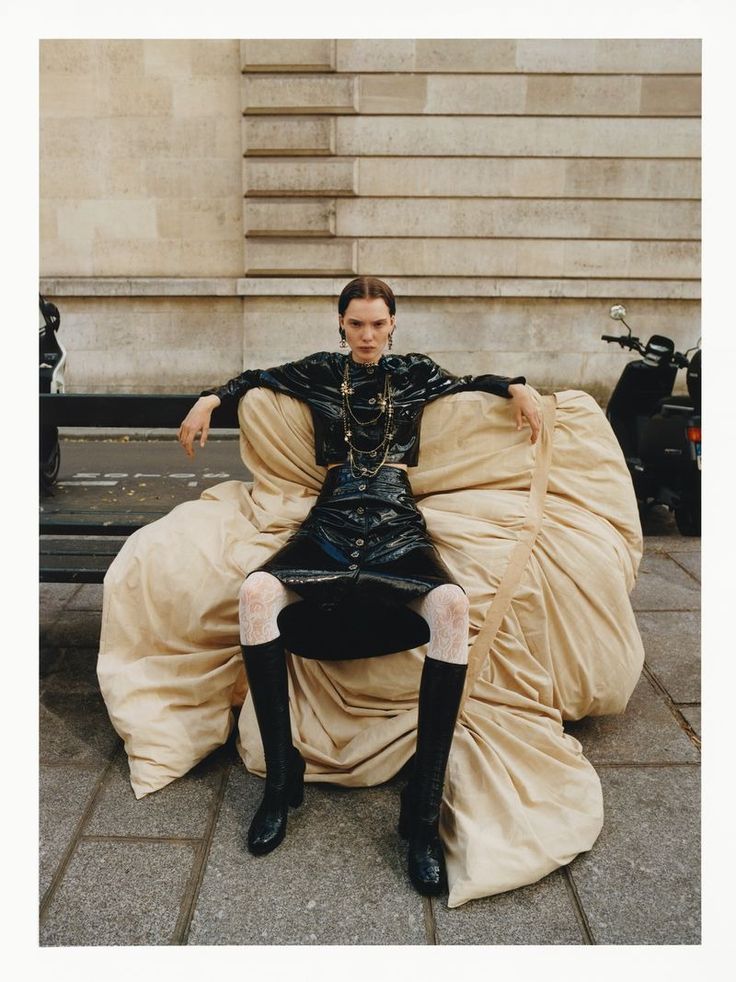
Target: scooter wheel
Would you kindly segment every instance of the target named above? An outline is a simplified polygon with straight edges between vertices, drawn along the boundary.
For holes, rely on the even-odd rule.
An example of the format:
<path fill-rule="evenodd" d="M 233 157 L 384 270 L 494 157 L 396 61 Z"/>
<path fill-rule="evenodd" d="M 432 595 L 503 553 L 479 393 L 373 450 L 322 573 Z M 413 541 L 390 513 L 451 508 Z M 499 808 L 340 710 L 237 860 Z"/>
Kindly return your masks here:
<path fill-rule="evenodd" d="M 675 521 L 679 532 L 684 536 L 701 536 L 701 501 L 694 501 L 684 502 L 675 509 Z"/>
<path fill-rule="evenodd" d="M 60 469 L 60 446 L 57 442 L 50 456 L 41 468 L 40 473 L 40 477 L 41 489 L 46 492 L 51 491 L 56 480 Z"/>

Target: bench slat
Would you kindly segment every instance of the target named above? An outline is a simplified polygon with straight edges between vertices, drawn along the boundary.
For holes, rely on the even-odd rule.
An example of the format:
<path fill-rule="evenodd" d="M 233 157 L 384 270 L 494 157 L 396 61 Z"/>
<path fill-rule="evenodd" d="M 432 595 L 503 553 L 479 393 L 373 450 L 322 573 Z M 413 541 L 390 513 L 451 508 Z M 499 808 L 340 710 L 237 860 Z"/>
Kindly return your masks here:
<path fill-rule="evenodd" d="M 44 583 L 102 583 L 109 564 L 104 567 L 86 567 L 72 568 L 66 567 L 56 568 L 52 566 L 41 566 L 39 570 L 39 582 Z"/>
<path fill-rule="evenodd" d="M 40 424 L 62 426 L 98 426 L 152 428 L 178 428 L 198 397 L 191 394 L 99 394 L 41 393 L 40 398 Z M 211 418 L 211 428 L 239 428 L 236 405 L 216 407 Z"/>
<path fill-rule="evenodd" d="M 122 547 L 123 541 L 106 540 L 90 542 L 85 541 L 83 537 L 78 539 L 66 537 L 62 540 L 55 540 L 51 542 L 43 537 L 40 544 L 40 554 L 43 560 L 52 557 L 72 556 L 81 557 L 85 556 L 96 557 L 114 557 Z"/>
<path fill-rule="evenodd" d="M 106 535 L 111 537 L 129 535 L 149 523 L 145 522 L 107 522 L 103 524 L 90 523 L 81 521 L 45 521 L 40 524 L 40 535 L 80 535 L 84 534 L 97 536 Z"/>

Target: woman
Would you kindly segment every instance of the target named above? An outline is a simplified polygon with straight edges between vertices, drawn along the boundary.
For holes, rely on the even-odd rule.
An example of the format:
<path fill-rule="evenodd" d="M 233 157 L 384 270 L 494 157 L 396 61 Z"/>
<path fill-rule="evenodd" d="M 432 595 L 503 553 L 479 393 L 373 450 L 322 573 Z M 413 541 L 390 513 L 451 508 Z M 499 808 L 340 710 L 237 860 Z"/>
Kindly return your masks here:
<path fill-rule="evenodd" d="M 345 286 L 338 301 L 340 344 L 348 353 L 324 351 L 266 370 L 247 370 L 222 386 L 204 391 L 181 425 L 178 439 L 190 457 L 196 435 L 205 446 L 212 410 L 223 402 L 235 402 L 252 387 L 264 386 L 305 401 L 311 409 L 315 431 L 316 462 L 327 467 L 327 476 L 316 504 L 295 534 L 263 566 L 249 572 L 241 588 L 239 607 L 241 648 L 266 760 L 265 792 L 248 831 L 248 848 L 255 855 L 275 849 L 284 837 L 289 807 L 302 803 L 305 763 L 292 743 L 284 649 L 305 657 L 371 657 L 409 649 L 430 639 L 420 681 L 417 739 L 413 773 L 402 793 L 399 832 L 409 840 L 407 872 L 421 894 L 436 895 L 446 888 L 446 873 L 438 826 L 445 771 L 467 669 L 468 633 L 468 598 L 435 549 L 413 497 L 407 470 L 417 463 L 422 409 L 431 400 L 458 391 L 483 390 L 509 399 L 518 428 L 527 420 L 535 443 L 541 426 L 538 411 L 523 377 L 452 376 L 424 354 L 390 355 L 395 327 L 395 298 L 389 286 L 375 277 L 358 277 Z"/>

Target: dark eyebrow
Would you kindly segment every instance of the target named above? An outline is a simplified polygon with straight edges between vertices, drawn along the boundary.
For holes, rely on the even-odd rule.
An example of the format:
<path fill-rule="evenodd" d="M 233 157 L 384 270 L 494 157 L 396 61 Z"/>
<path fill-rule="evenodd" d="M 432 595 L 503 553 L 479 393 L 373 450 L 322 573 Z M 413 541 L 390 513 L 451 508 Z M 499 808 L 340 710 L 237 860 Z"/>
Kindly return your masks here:
<path fill-rule="evenodd" d="M 351 322 L 358 323 L 362 323 L 359 319 L 352 317 L 351 317 L 347 319 Z M 373 322 L 376 323 L 383 323 L 388 319 L 384 317 Z"/>

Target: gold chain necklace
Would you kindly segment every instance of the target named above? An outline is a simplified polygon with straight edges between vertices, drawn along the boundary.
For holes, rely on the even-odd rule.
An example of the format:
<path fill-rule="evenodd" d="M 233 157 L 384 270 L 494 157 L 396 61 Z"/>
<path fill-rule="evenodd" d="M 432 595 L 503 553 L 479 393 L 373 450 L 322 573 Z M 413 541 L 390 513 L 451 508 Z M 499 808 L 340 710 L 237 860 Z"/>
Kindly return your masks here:
<path fill-rule="evenodd" d="M 379 403 L 381 407 L 377 416 L 370 420 L 360 420 L 355 415 L 350 404 L 348 396 L 354 394 L 354 390 L 350 383 L 349 374 L 349 359 L 345 358 L 344 375 L 340 390 L 343 398 L 342 405 L 342 415 L 344 435 L 344 440 L 348 445 L 348 454 L 352 476 L 356 477 L 354 453 L 374 457 L 383 447 L 383 457 L 374 471 L 370 471 L 364 464 L 360 463 L 361 473 L 365 476 L 374 476 L 381 469 L 387 457 L 391 439 L 395 433 L 391 428 L 394 410 L 391 386 L 387 372 L 384 381 L 384 392 L 378 396 Z M 350 438 L 352 434 L 348 417 L 352 417 L 354 421 L 360 425 L 367 425 L 377 422 L 384 413 L 386 418 L 383 438 L 377 446 L 369 450 L 362 450 L 353 444 Z"/>

